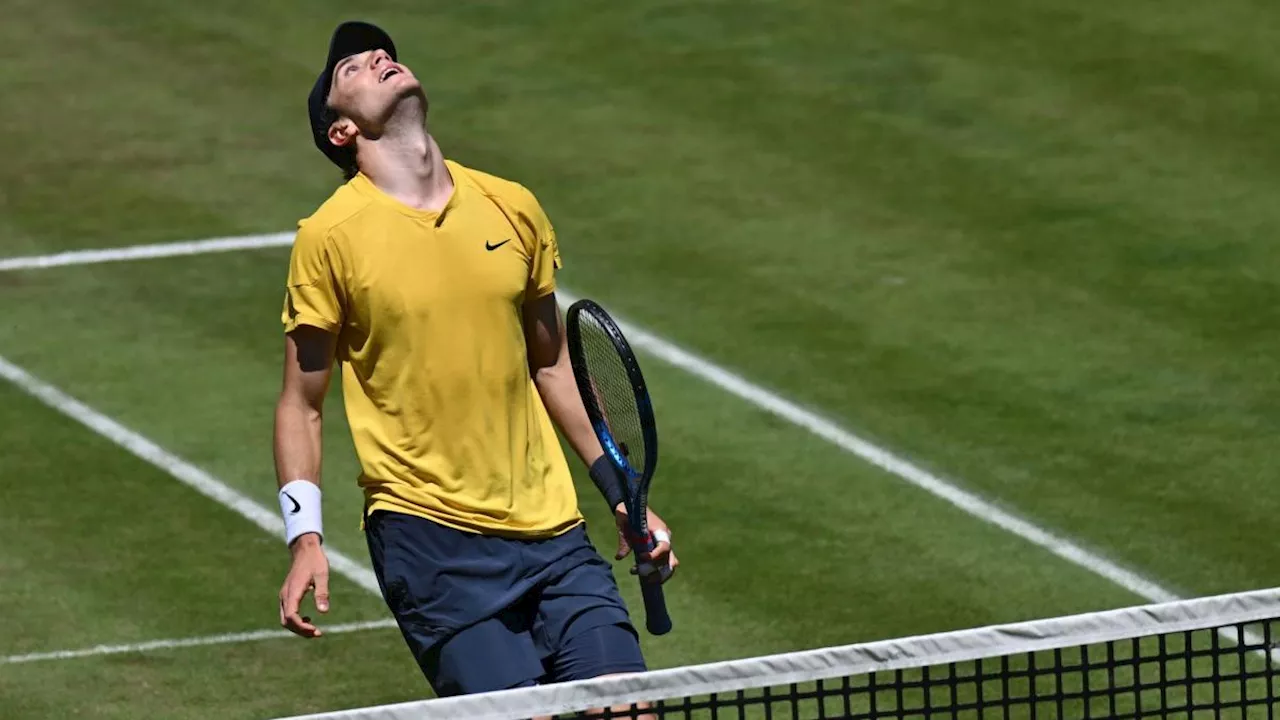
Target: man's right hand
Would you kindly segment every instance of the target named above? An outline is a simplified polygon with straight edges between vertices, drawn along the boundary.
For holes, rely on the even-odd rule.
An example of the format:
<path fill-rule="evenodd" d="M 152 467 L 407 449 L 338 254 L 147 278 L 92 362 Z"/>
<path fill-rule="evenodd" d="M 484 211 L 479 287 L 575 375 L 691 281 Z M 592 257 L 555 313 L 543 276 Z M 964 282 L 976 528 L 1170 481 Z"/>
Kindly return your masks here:
<path fill-rule="evenodd" d="M 309 638 L 320 637 L 323 632 L 312 623 L 309 616 L 300 616 L 301 603 L 307 592 L 314 589 L 316 609 L 321 613 L 327 613 L 329 609 L 329 592 L 328 585 L 329 565 L 319 537 L 316 533 L 308 533 L 297 538 L 291 546 L 292 564 L 280 592 L 280 621 L 283 626 L 298 635 Z"/>

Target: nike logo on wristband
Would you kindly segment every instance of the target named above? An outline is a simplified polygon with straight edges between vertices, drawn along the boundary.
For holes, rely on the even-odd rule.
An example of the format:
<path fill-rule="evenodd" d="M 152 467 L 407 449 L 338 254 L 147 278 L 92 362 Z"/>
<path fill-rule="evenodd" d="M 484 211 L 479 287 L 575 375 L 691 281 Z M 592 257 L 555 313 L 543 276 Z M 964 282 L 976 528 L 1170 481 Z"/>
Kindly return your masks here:
<path fill-rule="evenodd" d="M 289 513 L 292 515 L 296 515 L 301 509 L 300 503 L 287 492 L 283 494 L 289 499 L 293 506 Z"/>

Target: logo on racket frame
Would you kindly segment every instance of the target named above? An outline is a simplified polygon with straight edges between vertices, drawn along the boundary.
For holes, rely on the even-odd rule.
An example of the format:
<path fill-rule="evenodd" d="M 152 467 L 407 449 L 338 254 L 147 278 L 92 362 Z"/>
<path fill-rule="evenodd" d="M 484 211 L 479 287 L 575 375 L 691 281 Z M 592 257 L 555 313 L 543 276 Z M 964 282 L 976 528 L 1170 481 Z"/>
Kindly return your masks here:
<path fill-rule="evenodd" d="M 598 437 L 602 442 L 602 447 L 609 456 L 614 465 L 625 473 L 629 480 L 636 480 L 641 477 L 641 473 L 635 470 L 629 462 L 625 448 L 619 446 L 613 437 L 606 424 L 599 423 L 594 426 Z"/>

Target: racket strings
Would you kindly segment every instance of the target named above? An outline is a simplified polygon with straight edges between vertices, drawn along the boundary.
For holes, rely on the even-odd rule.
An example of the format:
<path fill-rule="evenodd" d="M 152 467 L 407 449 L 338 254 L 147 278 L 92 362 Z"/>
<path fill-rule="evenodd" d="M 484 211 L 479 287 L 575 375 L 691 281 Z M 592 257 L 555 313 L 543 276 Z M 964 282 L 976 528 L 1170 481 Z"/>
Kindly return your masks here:
<path fill-rule="evenodd" d="M 591 314 L 583 313 L 579 318 L 583 356 L 593 392 L 602 416 L 632 472 L 642 475 L 648 461 L 639 409 L 628 371 L 607 330 Z"/>

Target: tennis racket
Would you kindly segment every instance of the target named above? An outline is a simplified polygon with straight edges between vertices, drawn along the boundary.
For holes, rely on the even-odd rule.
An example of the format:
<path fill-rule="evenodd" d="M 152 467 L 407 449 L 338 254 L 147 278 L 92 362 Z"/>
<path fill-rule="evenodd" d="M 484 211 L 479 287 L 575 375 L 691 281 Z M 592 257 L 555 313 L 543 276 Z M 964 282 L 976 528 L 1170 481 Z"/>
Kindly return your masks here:
<path fill-rule="evenodd" d="M 645 581 L 645 568 L 638 553 L 651 551 L 657 543 L 647 524 L 647 498 L 658 455 L 657 433 L 650 397 L 636 358 L 622 332 L 606 311 L 595 302 L 583 299 L 572 304 L 567 313 L 567 337 L 570 357 L 577 385 L 593 429 L 606 455 L 624 482 L 623 494 L 630 527 L 628 536 L 639 570 L 648 631 L 655 635 L 665 634 L 672 628 L 661 583 Z M 666 567 L 649 571 L 667 573 Z"/>

